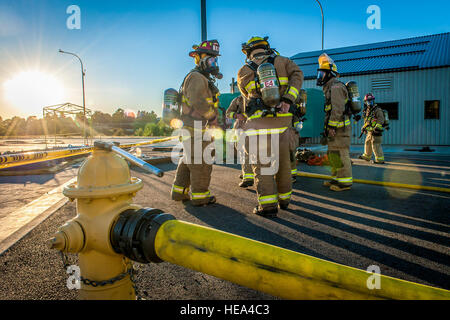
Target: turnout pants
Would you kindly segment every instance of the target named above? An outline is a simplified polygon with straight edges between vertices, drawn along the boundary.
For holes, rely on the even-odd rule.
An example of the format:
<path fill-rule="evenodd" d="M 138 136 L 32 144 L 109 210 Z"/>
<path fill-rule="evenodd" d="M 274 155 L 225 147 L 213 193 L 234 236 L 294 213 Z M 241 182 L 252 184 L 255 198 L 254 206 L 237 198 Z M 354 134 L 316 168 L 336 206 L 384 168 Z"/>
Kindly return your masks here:
<path fill-rule="evenodd" d="M 290 151 L 289 147 L 288 130 L 280 134 L 272 134 L 246 137 L 246 151 L 249 155 L 249 158 L 253 172 L 255 176 L 255 182 L 260 209 L 269 209 L 278 207 L 278 203 L 283 204 L 289 204 L 291 196 L 292 190 Z M 278 142 L 278 149 L 271 146 L 272 135 Z M 265 158 L 269 158 L 273 159 L 268 164 Z M 253 147 L 249 146 L 253 143 Z"/>
<path fill-rule="evenodd" d="M 211 196 L 209 188 L 212 170 L 212 164 L 205 164 L 203 157 L 203 153 L 205 149 L 211 142 L 209 141 L 198 141 L 196 145 L 201 146 L 201 150 L 200 163 L 194 163 L 194 153 L 199 151 L 194 150 L 194 138 L 190 137 L 183 141 L 183 156 L 179 161 L 174 181 L 172 186 L 171 199 L 179 201 L 192 199 L 193 204 L 199 205 L 208 203 Z M 189 190 L 191 194 L 191 198 L 189 195 Z"/>
<path fill-rule="evenodd" d="M 245 146 L 240 150 L 238 150 L 238 152 L 240 159 L 242 175 L 242 181 L 253 181 L 254 179 L 254 175 L 251 164 L 249 162 L 249 156 L 247 152 L 245 152 Z M 236 149 L 238 149 L 239 145 L 240 144 L 236 143 Z"/>
<path fill-rule="evenodd" d="M 328 143 L 328 157 L 330 162 L 331 170 L 331 175 L 333 179 L 338 185 L 343 186 L 351 186 L 353 181 L 352 176 L 352 170 L 350 156 L 349 152 L 350 146 L 350 142 L 351 126 L 346 126 L 342 129 L 338 129 L 335 137 L 331 139 Z"/>
<path fill-rule="evenodd" d="M 291 128 L 287 129 L 291 131 L 290 136 L 290 147 L 289 145 L 290 152 L 291 170 L 291 174 L 292 176 L 296 176 L 298 172 L 297 168 L 296 151 L 299 146 L 299 142 L 300 136 L 298 132 L 293 128 Z"/>
<path fill-rule="evenodd" d="M 372 132 L 368 132 L 366 137 L 363 157 L 369 160 L 371 159 L 372 155 L 372 153 L 374 153 L 376 162 L 380 162 L 384 161 L 384 154 L 381 146 L 382 140 L 382 136 L 374 136 Z"/>

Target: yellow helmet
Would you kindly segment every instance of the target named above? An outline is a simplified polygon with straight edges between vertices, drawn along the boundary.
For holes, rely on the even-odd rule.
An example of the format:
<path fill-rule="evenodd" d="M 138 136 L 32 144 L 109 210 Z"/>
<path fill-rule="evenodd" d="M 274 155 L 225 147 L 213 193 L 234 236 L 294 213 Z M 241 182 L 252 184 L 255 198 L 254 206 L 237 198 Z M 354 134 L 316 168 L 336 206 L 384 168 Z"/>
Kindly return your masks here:
<path fill-rule="evenodd" d="M 247 55 L 253 50 L 257 48 L 270 48 L 270 46 L 267 40 L 268 40 L 268 36 L 264 37 L 264 38 L 256 36 L 252 36 L 247 42 L 242 44 L 242 52 Z"/>
<path fill-rule="evenodd" d="M 323 53 L 319 56 L 318 60 L 319 64 L 319 69 L 317 70 L 328 70 L 338 73 L 337 67 L 335 63 L 334 64 L 334 60 L 325 53 Z"/>

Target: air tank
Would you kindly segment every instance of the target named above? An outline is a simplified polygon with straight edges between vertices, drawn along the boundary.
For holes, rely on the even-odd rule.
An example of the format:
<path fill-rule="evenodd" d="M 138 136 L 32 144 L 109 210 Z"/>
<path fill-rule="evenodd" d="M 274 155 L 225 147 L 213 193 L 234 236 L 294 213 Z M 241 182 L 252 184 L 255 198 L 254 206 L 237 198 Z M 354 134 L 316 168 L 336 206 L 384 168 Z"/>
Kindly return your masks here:
<path fill-rule="evenodd" d="M 299 116 L 302 117 L 306 115 L 307 96 L 307 94 L 306 90 L 302 89 L 299 92 L 299 99 L 298 108 Z"/>
<path fill-rule="evenodd" d="M 360 96 L 357 84 L 355 81 L 350 81 L 346 83 L 346 85 L 348 93 L 348 105 L 350 110 L 352 114 L 356 114 L 360 112 L 361 110 L 361 105 Z"/>
<path fill-rule="evenodd" d="M 170 123 L 172 119 L 179 118 L 180 116 L 179 104 L 178 99 L 178 91 L 172 88 L 170 88 L 164 91 L 163 106 L 163 121 L 167 123 L 168 124 Z"/>
<path fill-rule="evenodd" d="M 274 65 L 270 63 L 263 63 L 258 67 L 257 72 L 258 77 L 260 83 L 261 97 L 265 105 L 269 107 L 274 107 L 280 103 L 279 85 Z"/>

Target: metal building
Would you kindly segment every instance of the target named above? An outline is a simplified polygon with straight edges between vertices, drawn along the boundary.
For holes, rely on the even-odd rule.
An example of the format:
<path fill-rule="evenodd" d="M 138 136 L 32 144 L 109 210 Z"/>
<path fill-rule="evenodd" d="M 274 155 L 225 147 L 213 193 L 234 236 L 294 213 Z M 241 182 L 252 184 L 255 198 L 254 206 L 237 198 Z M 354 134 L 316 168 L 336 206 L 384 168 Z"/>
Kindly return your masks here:
<path fill-rule="evenodd" d="M 444 33 L 426 36 L 326 50 L 324 51 L 336 62 L 342 83 L 351 80 L 357 81 L 361 97 L 371 91 L 376 97 L 376 103 L 389 112 L 390 124 L 390 130 L 385 132 L 383 139 L 383 144 L 414 145 L 450 145 L 450 33 Z M 304 71 L 305 81 L 303 87 L 321 89 L 315 85 L 318 65 L 318 58 L 322 51 L 315 51 L 298 54 L 290 58 Z M 363 143 L 358 138 L 362 124 L 362 120 L 356 124 L 352 123 L 352 144 Z M 320 111 L 309 108 L 308 112 L 324 112 L 320 106 Z"/>

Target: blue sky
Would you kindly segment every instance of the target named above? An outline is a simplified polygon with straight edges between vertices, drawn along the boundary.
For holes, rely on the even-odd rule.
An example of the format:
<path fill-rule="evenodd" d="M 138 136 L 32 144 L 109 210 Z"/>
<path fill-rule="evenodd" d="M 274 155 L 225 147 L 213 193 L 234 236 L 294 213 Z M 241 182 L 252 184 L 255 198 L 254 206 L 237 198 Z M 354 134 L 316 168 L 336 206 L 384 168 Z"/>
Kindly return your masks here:
<path fill-rule="evenodd" d="M 40 115 L 41 106 L 18 106 L 6 96 L 4 83 L 19 73 L 29 70 L 37 70 L 55 77 L 64 85 L 64 94 L 57 103 L 70 102 L 82 104 L 80 69 L 79 62 L 73 57 L 58 53 L 59 48 L 79 54 L 86 67 L 86 94 L 87 108 L 111 113 L 119 107 L 135 110 L 153 110 L 160 115 L 163 90 L 172 87 L 178 89 L 184 76 L 193 66 L 193 61 L 188 55 L 192 45 L 200 42 L 201 35 L 200 14 L 200 0 L 182 1 L 115 1 L 91 0 L 87 1 L 43 0 L 0 0 L 0 117 L 6 118 L 14 116 Z M 220 40 L 221 48 L 220 68 L 225 77 L 217 83 L 222 92 L 229 92 L 229 84 L 246 59 L 240 50 L 240 45 L 253 35 L 269 36 L 269 41 L 282 55 L 291 56 L 300 52 L 317 50 L 321 49 L 321 21 L 320 10 L 315 0 L 257 1 L 229 1 L 207 0 L 208 38 Z M 448 1 L 374 1 L 346 1 L 322 0 L 325 17 L 325 49 L 446 32 L 450 29 L 448 14 L 450 6 Z M 69 5 L 78 5 L 81 10 L 81 30 L 69 30 L 66 26 L 67 15 L 66 10 Z M 367 9 L 371 5 L 378 5 L 381 10 L 381 30 L 370 30 L 366 27 Z"/>

